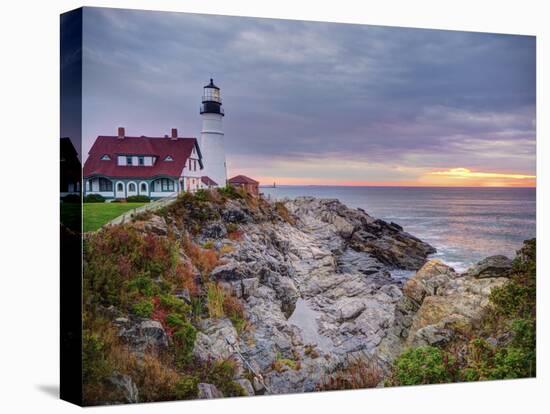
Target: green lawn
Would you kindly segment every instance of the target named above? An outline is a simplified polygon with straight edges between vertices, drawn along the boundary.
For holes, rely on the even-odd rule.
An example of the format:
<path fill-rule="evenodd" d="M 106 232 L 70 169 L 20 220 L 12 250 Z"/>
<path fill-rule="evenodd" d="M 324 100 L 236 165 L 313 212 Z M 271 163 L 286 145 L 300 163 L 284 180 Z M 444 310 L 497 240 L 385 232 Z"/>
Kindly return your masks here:
<path fill-rule="evenodd" d="M 130 210 L 144 205 L 146 203 L 83 203 L 83 222 L 84 232 L 93 231 L 98 229 L 103 225 L 122 214 Z"/>

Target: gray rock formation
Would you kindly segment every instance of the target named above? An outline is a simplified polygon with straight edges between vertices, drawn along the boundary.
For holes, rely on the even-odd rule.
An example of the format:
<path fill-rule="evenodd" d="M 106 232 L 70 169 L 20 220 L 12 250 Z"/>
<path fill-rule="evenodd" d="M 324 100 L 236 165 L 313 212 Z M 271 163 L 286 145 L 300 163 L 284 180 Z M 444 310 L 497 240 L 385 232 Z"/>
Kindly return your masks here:
<path fill-rule="evenodd" d="M 469 269 L 467 273 L 470 276 L 478 278 L 486 278 L 503 277 L 507 277 L 512 267 L 512 260 L 505 256 L 501 255 L 494 255 L 486 258 L 482 260 Z"/>
<path fill-rule="evenodd" d="M 360 210 L 349 209 L 336 200 L 320 200 L 312 198 L 299 198 L 285 203 L 297 224 L 259 218 L 233 205 L 222 213 L 222 219 L 232 223 L 238 222 L 243 235 L 242 241 L 233 244 L 234 250 L 225 256 L 225 263 L 215 268 L 210 277 L 220 282 L 234 294 L 243 300 L 249 327 L 238 336 L 228 321 L 221 320 L 208 323 L 197 337 L 194 354 L 200 358 L 240 358 L 239 354 L 262 374 L 270 393 L 313 391 L 325 375 L 345 363 L 350 355 L 370 357 L 376 356 L 382 339 L 391 333 L 397 306 L 402 296 L 401 282 L 391 277 L 389 269 L 417 269 L 425 262 L 428 254 L 435 251 L 432 247 L 405 232 L 397 225 L 377 220 Z M 228 345 L 226 339 L 236 344 L 234 348 Z M 258 382 L 255 387 L 264 386 Z"/>
<path fill-rule="evenodd" d="M 116 389 L 122 393 L 124 400 L 128 403 L 139 403 L 139 396 L 138 389 L 136 385 L 131 378 L 127 375 L 121 374 L 115 371 L 108 379 L 108 380 Z"/>
<path fill-rule="evenodd" d="M 219 391 L 215 385 L 206 383 L 199 383 L 198 386 L 198 399 L 204 399 L 223 398 L 223 394 Z"/>
<path fill-rule="evenodd" d="M 119 329 L 119 336 L 129 345 L 130 349 L 136 353 L 141 354 L 147 351 L 157 353 L 164 349 L 168 346 L 168 337 L 161 323 L 157 321 L 148 319 L 132 318 L 122 317 L 115 319 L 114 323 Z"/>

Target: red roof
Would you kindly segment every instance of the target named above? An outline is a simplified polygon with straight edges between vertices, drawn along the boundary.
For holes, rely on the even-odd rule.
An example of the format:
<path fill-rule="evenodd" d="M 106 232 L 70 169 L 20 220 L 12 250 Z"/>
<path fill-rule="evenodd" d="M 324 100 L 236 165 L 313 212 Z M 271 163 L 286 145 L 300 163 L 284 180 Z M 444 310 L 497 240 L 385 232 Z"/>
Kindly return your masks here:
<path fill-rule="evenodd" d="M 231 178 L 227 181 L 231 184 L 254 184 L 258 185 L 260 183 L 259 182 L 253 179 L 243 175 L 238 175 L 236 176 Z"/>
<path fill-rule="evenodd" d="M 216 186 L 217 184 L 216 182 L 209 177 L 207 176 L 202 176 L 201 179 L 202 183 L 208 186 Z"/>
<path fill-rule="evenodd" d="M 99 175 L 110 177 L 127 178 L 152 178 L 158 176 L 180 177 L 187 160 L 191 154 L 195 145 L 199 156 L 199 164 L 202 169 L 202 158 L 196 138 L 178 138 L 174 139 L 163 137 L 125 137 L 121 139 L 116 136 L 98 136 L 90 151 L 83 170 L 84 177 Z M 117 166 L 117 155 L 130 155 L 157 156 L 156 161 L 153 166 Z M 111 160 L 102 160 L 103 155 L 108 155 Z M 173 161 L 164 161 L 167 156 L 171 157 Z"/>

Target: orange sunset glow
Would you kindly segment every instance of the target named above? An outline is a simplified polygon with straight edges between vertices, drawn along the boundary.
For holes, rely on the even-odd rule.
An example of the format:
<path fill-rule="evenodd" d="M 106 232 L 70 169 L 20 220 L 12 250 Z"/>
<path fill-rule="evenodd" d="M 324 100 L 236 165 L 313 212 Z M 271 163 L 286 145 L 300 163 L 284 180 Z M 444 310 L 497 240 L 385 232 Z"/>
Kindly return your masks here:
<path fill-rule="evenodd" d="M 427 172 L 418 176 L 417 178 L 396 180 L 377 180 L 343 179 L 323 177 L 293 177 L 259 176 L 257 177 L 262 185 L 271 185 L 275 183 L 278 185 L 308 185 L 343 186 L 386 186 L 423 187 L 427 186 L 440 187 L 536 187 L 536 176 L 527 174 L 479 171 L 473 171 L 467 168 L 450 168 L 445 170 Z M 254 171 L 243 171 L 242 174 L 254 174 Z"/>

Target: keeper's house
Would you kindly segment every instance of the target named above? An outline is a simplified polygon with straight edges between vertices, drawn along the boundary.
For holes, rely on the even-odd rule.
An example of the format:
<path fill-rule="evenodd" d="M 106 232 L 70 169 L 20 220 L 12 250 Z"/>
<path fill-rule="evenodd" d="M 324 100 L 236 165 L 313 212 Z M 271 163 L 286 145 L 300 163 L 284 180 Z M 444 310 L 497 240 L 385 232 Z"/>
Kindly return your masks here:
<path fill-rule="evenodd" d="M 90 151 L 83 170 L 84 185 L 83 183 L 84 195 L 98 194 L 108 199 L 124 199 L 130 196 L 143 195 L 155 199 L 171 196 L 184 191 L 193 192 L 203 187 L 201 171 L 203 167 L 202 155 L 196 138 L 184 138 L 178 137 L 177 129 L 172 129 L 171 136 L 157 137 L 134 137 L 126 136 L 124 128 L 118 128 L 118 136 L 98 136 Z"/>

